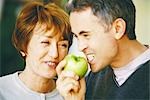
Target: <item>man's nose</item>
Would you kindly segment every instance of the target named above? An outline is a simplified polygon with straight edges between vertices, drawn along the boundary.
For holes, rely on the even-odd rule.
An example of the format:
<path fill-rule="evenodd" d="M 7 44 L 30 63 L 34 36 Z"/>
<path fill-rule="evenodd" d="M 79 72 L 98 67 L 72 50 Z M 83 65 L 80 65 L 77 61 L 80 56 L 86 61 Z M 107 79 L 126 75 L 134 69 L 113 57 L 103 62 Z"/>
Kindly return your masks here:
<path fill-rule="evenodd" d="M 85 52 L 83 51 L 87 48 L 87 44 L 86 41 L 82 40 L 78 40 L 78 47 L 80 51 Z"/>

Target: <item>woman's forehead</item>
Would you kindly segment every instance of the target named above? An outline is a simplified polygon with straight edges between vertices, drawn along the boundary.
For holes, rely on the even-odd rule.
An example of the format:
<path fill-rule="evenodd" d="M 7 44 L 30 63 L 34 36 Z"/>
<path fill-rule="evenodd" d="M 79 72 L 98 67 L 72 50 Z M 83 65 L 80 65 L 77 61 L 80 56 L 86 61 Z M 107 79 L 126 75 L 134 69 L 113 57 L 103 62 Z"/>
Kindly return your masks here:
<path fill-rule="evenodd" d="M 40 24 L 38 22 L 33 31 L 34 34 L 46 35 L 45 36 L 49 37 L 53 37 L 57 35 L 60 35 L 63 39 L 63 32 L 62 34 L 58 28 L 57 30 L 57 26 L 52 26 L 54 27 L 48 28 L 49 27 L 45 24 Z"/>

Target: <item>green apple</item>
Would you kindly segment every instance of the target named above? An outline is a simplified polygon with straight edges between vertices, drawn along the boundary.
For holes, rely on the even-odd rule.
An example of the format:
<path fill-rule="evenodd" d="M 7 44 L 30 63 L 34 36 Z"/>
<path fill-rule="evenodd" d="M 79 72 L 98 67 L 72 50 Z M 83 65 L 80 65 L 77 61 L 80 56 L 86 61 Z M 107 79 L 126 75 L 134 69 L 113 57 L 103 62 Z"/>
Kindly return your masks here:
<path fill-rule="evenodd" d="M 84 57 L 78 56 L 73 55 L 75 54 L 70 54 L 65 57 L 65 58 L 67 62 L 66 67 L 65 65 L 64 70 L 68 71 L 72 71 L 76 74 L 81 78 L 85 76 L 85 75 L 88 70 L 88 65 L 87 61 Z"/>

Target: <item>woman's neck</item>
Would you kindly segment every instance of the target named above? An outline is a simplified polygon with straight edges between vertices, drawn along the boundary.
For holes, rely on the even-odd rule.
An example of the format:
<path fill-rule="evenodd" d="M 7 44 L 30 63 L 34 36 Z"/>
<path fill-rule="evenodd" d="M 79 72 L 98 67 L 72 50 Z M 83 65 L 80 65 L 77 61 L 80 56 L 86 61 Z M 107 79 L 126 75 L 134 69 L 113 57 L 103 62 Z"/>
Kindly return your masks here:
<path fill-rule="evenodd" d="M 30 89 L 37 92 L 42 93 L 47 93 L 53 91 L 56 87 L 55 80 L 51 79 L 44 78 L 40 76 L 39 76 L 34 73 L 30 71 L 24 70 L 23 72 L 19 74 L 19 77 L 24 84 Z"/>

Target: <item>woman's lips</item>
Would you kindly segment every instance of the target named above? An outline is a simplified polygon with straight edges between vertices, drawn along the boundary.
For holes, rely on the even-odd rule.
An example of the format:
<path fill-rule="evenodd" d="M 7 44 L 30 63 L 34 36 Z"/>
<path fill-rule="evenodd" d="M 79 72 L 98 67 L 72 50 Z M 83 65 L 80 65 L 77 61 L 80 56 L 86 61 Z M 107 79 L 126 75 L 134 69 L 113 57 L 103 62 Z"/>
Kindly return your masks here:
<path fill-rule="evenodd" d="M 57 64 L 56 62 L 46 61 L 45 63 L 50 67 L 54 69 L 56 68 Z"/>

